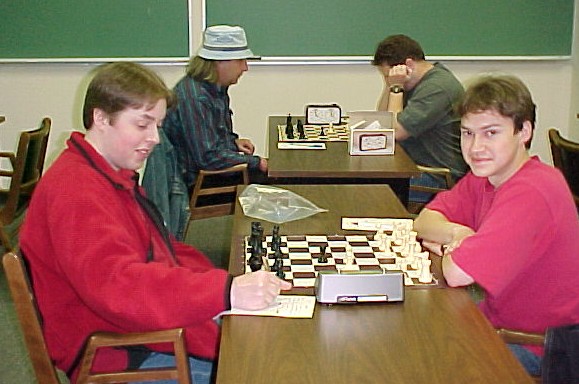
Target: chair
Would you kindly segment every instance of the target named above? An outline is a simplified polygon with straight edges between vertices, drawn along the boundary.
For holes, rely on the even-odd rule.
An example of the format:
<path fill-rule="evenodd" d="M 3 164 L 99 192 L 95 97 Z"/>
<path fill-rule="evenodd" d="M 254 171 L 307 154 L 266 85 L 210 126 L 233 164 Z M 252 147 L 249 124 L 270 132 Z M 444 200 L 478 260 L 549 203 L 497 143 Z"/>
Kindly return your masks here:
<path fill-rule="evenodd" d="M 555 167 L 561 170 L 572 192 L 574 200 L 578 210 L 579 210 L 579 143 L 573 142 L 562 137 L 557 129 L 551 128 L 548 132 L 553 161 Z"/>
<path fill-rule="evenodd" d="M 181 383 L 191 384 L 190 371 L 184 337 L 183 329 L 168 330 L 142 333 L 122 334 L 99 332 L 92 335 L 87 342 L 82 358 L 77 382 L 81 384 L 86 383 L 111 383 L 176 379 Z M 42 331 L 42 323 L 29 277 L 24 257 L 12 252 L 5 254 L 2 260 L 8 284 L 15 306 L 16 313 L 24 336 L 24 340 L 30 357 L 37 381 L 43 384 L 60 384 L 56 369 L 49 355 Z M 134 370 L 119 372 L 91 373 L 91 366 L 97 349 L 103 347 L 112 347 L 161 343 L 173 343 L 176 360 L 176 367 Z"/>
<path fill-rule="evenodd" d="M 10 187 L 6 189 L 0 189 L 0 239 L 6 251 L 11 251 L 15 248 L 10 238 L 18 232 L 19 224 L 17 220 L 27 207 L 31 196 L 40 178 L 43 171 L 46 152 L 51 125 L 51 118 L 44 118 L 39 128 L 31 131 L 25 131 L 21 133 L 16 154 L 9 152 L 0 152 L 0 158 L 9 158 L 12 170 L 0 170 L 0 177 L 10 177 Z"/>
<path fill-rule="evenodd" d="M 455 183 L 452 177 L 450 169 L 441 167 L 432 167 L 417 165 L 418 170 L 421 172 L 443 177 L 446 184 L 445 188 L 440 188 L 423 186 L 419 185 L 410 185 L 409 190 L 419 192 L 423 192 L 433 194 L 446 190 L 451 189 Z M 408 211 L 412 214 L 418 214 L 422 208 L 427 204 L 425 203 L 409 201 L 408 204 Z"/>
<path fill-rule="evenodd" d="M 201 170 L 198 175 L 190 199 L 190 220 L 229 215 L 233 214 L 236 201 L 235 195 L 237 186 L 241 184 L 246 185 L 249 183 L 249 177 L 247 164 L 239 164 L 232 167 L 215 171 Z"/>
<path fill-rule="evenodd" d="M 502 338 L 505 343 L 510 344 L 537 345 L 545 345 L 545 334 L 540 334 L 530 333 L 507 329 L 501 328 L 496 330 L 497 334 Z M 543 382 L 541 376 L 533 376 L 534 381 L 539 384 Z"/>

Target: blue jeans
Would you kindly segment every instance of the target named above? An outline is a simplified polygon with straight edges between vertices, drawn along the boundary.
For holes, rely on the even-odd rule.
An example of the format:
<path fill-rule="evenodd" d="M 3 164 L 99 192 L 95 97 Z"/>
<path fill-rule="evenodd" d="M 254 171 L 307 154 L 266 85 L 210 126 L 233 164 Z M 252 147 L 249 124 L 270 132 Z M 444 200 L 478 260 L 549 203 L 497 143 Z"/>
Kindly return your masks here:
<path fill-rule="evenodd" d="M 541 375 L 541 358 L 522 346 L 523 345 L 511 344 L 507 344 L 510 350 L 521 363 L 525 369 L 530 375 L 537 376 Z"/>
<path fill-rule="evenodd" d="M 443 178 L 426 173 L 422 173 L 421 176 L 410 179 L 410 185 L 418 185 L 427 187 L 446 188 L 446 182 Z M 409 190 L 409 201 L 420 203 L 426 203 L 430 201 L 435 195 L 430 193 L 418 191 Z"/>
<path fill-rule="evenodd" d="M 191 372 L 191 376 L 193 384 L 210 384 L 212 381 L 212 377 L 213 362 L 197 359 L 189 356 L 189 363 Z M 160 367 L 175 366 L 175 359 L 173 355 L 159 353 L 153 352 L 140 366 L 140 368 L 151 368 Z M 141 382 L 135 384 L 144 384 L 148 383 L 163 384 L 174 384 L 177 382 L 173 380 L 167 380 L 169 381 Z"/>

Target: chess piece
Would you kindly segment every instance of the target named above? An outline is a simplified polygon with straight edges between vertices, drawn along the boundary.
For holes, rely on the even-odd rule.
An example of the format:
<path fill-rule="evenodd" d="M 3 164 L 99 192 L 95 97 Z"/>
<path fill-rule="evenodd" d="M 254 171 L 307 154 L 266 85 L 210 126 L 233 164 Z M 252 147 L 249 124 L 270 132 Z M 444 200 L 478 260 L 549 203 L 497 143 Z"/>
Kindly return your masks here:
<path fill-rule="evenodd" d="M 281 250 L 281 237 L 279 236 L 275 236 L 277 237 L 272 237 L 271 244 L 271 249 L 274 253 L 279 250 Z"/>
<path fill-rule="evenodd" d="M 249 265 L 252 272 L 254 272 L 262 269 L 263 265 L 262 253 L 255 250 L 252 250 L 252 254 L 248 260 L 248 265 Z"/>
<path fill-rule="evenodd" d="M 304 140 L 308 138 L 306 137 L 302 121 L 300 120 L 298 120 L 297 123 L 297 130 L 299 135 L 299 139 L 302 140 Z"/>
<path fill-rule="evenodd" d="M 324 126 L 320 126 L 320 136 L 326 136 L 326 134 L 324 130 Z"/>
<path fill-rule="evenodd" d="M 431 260 L 422 260 L 421 273 L 420 271 L 419 282 L 422 283 L 431 283 L 432 281 L 432 274 L 430 270 Z"/>
<path fill-rule="evenodd" d="M 327 263 L 328 261 L 326 251 L 326 246 L 320 246 L 320 254 L 318 258 L 318 262 L 321 263 Z"/>
<path fill-rule="evenodd" d="M 270 270 L 273 272 L 275 272 L 276 276 L 282 279 L 285 278 L 285 274 L 283 270 L 283 255 L 279 249 L 275 254 L 275 260 Z"/>
<path fill-rule="evenodd" d="M 281 237 L 279 234 L 279 225 L 274 225 L 272 233 L 271 244 L 271 250 L 275 253 L 276 250 L 281 248 Z"/>
<path fill-rule="evenodd" d="M 294 137 L 294 131 L 291 116 L 289 113 L 286 119 L 286 126 L 285 130 L 286 136 L 288 139 L 293 139 Z"/>

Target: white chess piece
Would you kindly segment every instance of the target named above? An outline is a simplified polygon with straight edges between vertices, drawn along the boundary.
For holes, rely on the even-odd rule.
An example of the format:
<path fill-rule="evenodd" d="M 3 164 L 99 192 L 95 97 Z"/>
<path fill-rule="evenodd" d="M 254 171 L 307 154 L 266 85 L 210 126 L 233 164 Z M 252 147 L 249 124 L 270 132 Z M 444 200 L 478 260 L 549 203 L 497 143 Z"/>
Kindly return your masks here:
<path fill-rule="evenodd" d="M 431 283 L 432 281 L 432 274 L 430 271 L 431 260 L 423 260 L 422 263 L 421 272 L 419 278 L 419 282 L 422 283 Z"/>
<path fill-rule="evenodd" d="M 344 259 L 345 264 L 343 268 L 341 269 L 346 270 L 351 270 L 355 269 L 354 264 L 354 260 L 355 258 L 353 250 L 350 244 L 349 243 L 346 247 L 346 255 Z"/>

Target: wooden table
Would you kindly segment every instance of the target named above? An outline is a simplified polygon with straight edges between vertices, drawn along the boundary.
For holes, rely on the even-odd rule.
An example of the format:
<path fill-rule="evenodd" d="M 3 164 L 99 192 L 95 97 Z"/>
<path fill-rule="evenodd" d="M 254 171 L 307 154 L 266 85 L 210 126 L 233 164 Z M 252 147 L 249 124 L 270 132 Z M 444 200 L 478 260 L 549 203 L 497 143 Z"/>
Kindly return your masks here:
<path fill-rule="evenodd" d="M 499 337 L 468 295 L 465 290 L 446 288 L 419 289 L 408 288 L 403 303 L 340 305 L 329 306 L 317 304 L 313 319 L 292 319 L 244 316 L 226 317 L 223 322 L 217 377 L 218 384 L 241 383 L 316 383 L 529 383 L 533 382 Z M 284 234 L 320 234 L 341 233 L 341 217 L 405 217 L 406 211 L 388 186 L 364 185 L 315 186 L 311 185 L 283 186 L 303 196 L 319 206 L 330 209 L 329 213 L 321 213 L 303 220 L 282 224 L 280 232 Z M 244 217 L 238 204 L 234 219 L 230 271 L 237 275 L 243 272 L 242 241 L 249 233 L 253 218 Z M 261 221 L 266 231 L 271 231 L 272 224 Z"/>
<path fill-rule="evenodd" d="M 408 199 L 409 178 L 421 175 L 415 164 L 400 145 L 396 145 L 395 155 L 369 156 L 349 156 L 347 142 L 326 142 L 326 150 L 314 150 L 278 149 L 278 125 L 285 124 L 286 116 L 269 116 L 269 145 L 268 174 L 273 183 L 282 184 L 389 184 L 405 206 Z M 293 118 L 294 122 L 301 117 L 297 116 Z"/>

